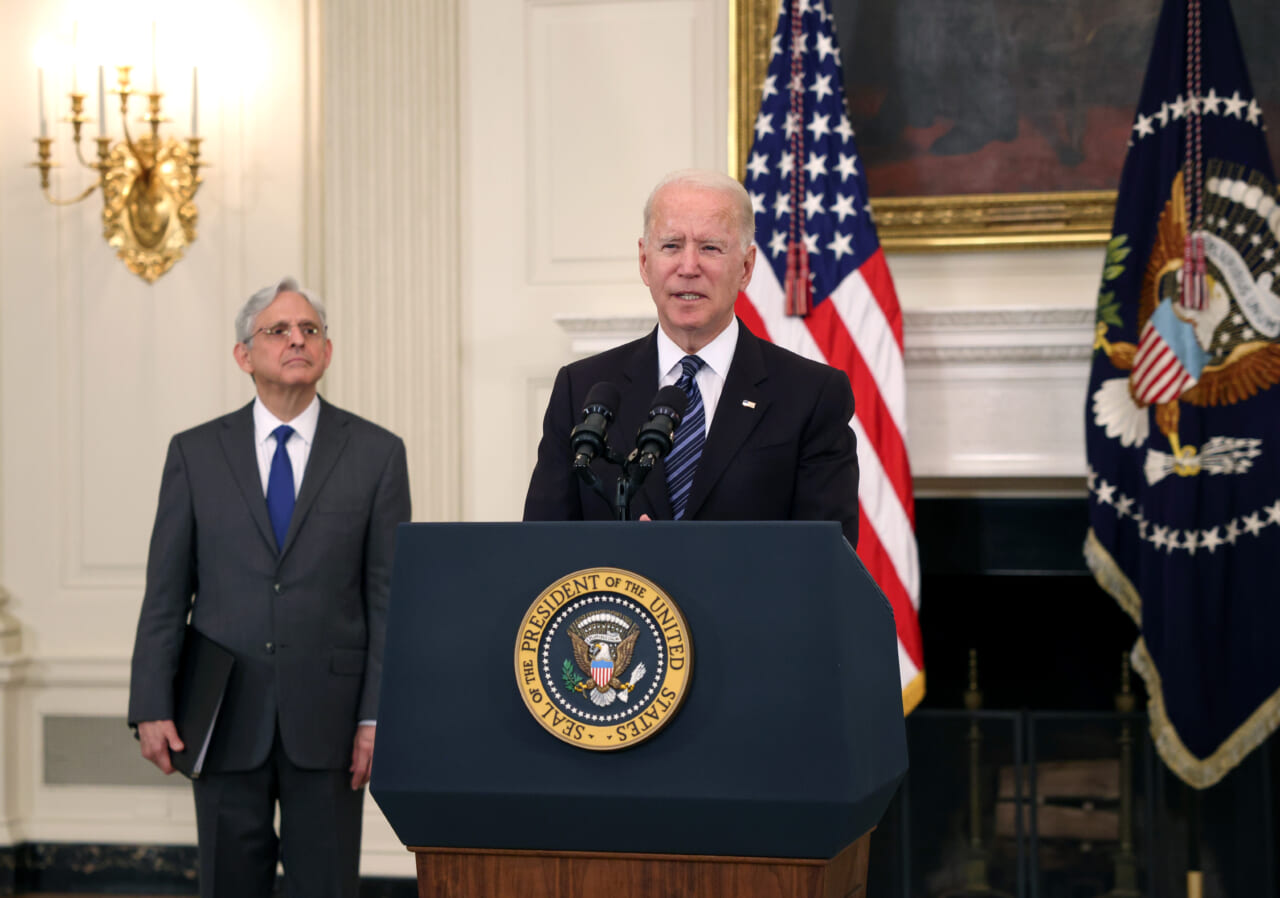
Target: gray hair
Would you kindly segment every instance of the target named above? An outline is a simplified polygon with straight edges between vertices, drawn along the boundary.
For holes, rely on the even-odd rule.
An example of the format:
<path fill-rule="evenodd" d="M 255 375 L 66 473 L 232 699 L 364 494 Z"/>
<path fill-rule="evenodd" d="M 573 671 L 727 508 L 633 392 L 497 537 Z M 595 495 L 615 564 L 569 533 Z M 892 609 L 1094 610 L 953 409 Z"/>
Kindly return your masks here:
<path fill-rule="evenodd" d="M 736 215 L 741 247 L 744 251 L 749 248 L 754 238 L 754 211 L 750 197 L 744 186 L 735 179 L 718 171 L 699 169 L 684 169 L 668 173 L 654 186 L 644 206 L 644 238 L 647 242 L 650 235 L 653 205 L 659 192 L 671 185 L 687 186 L 720 192 L 732 201 Z"/>
<path fill-rule="evenodd" d="M 259 314 L 271 304 L 279 294 L 286 292 L 292 292 L 301 295 L 313 308 L 319 317 L 322 327 L 327 328 L 326 312 L 323 304 L 316 293 L 300 286 L 297 280 L 290 276 L 286 276 L 273 286 L 264 287 L 253 294 L 239 311 L 235 319 L 235 329 L 236 339 L 238 343 L 250 344 L 254 335 L 253 325 Z"/>

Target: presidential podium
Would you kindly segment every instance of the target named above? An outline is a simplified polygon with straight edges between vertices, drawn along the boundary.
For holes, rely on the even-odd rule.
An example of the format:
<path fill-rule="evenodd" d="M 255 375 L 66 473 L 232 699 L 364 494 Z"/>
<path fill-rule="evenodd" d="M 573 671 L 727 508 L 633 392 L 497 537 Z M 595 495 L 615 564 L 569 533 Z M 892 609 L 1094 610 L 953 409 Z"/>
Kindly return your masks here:
<path fill-rule="evenodd" d="M 869 836 L 908 768 L 895 631 L 890 607 L 834 524 L 828 522 L 405 524 L 398 530 L 371 792 L 400 839 L 416 856 L 420 896 L 435 898 L 583 898 L 815 896 L 834 898 L 865 894 Z M 547 621 L 531 607 L 551 586 L 580 570 L 628 571 L 656 584 L 682 611 L 692 658 L 683 701 L 650 739 L 615 750 L 589 750 L 558 737 L 538 721 L 517 680 L 521 640 Z M 602 710 L 603 719 L 635 713 L 621 698 Z M 563 676 L 582 678 L 565 659 Z"/>

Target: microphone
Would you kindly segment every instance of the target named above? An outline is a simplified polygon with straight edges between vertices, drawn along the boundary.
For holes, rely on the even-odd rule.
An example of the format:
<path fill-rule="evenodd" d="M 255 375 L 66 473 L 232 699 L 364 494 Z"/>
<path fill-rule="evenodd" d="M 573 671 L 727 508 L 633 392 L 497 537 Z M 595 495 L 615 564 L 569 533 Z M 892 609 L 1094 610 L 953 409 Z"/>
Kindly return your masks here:
<path fill-rule="evenodd" d="M 582 412 L 583 420 L 571 432 L 570 445 L 574 458 L 574 468 L 585 468 L 598 456 L 606 456 L 606 432 L 613 420 L 621 398 L 619 389 L 613 383 L 601 382 L 592 386 L 587 395 Z"/>
<path fill-rule="evenodd" d="M 688 395 L 676 385 L 670 385 L 659 390 L 652 401 L 647 421 L 641 426 L 637 435 L 637 448 L 638 462 L 642 469 L 649 469 L 671 450 L 674 432 L 679 425 L 688 405 Z"/>

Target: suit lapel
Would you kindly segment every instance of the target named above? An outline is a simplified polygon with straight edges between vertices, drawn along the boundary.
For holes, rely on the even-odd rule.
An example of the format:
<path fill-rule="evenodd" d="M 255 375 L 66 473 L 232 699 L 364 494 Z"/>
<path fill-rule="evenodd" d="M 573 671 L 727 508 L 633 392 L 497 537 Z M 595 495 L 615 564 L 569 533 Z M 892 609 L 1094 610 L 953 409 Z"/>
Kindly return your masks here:
<path fill-rule="evenodd" d="M 252 408 L 252 402 L 240 410 L 225 417 L 222 431 L 219 435 L 223 451 L 233 478 L 249 511 L 263 538 L 269 545 L 272 551 L 276 551 L 276 543 L 268 514 L 257 461 Z"/>
<path fill-rule="evenodd" d="M 349 436 L 348 421 L 345 415 L 321 400 L 320 412 L 314 441 L 310 451 L 300 490 L 290 522 L 284 545 L 280 553 L 281 558 L 288 552 L 315 500 L 345 446 Z"/>
<path fill-rule="evenodd" d="M 639 345 L 622 370 L 620 414 L 612 429 L 615 436 L 612 444 L 625 446 L 625 455 L 634 447 L 636 434 L 646 418 L 659 381 L 656 328 Z M 673 516 L 665 481 L 665 469 L 660 461 L 650 474 L 632 503 L 634 518 L 645 512 L 655 519 L 668 520 Z"/>
<path fill-rule="evenodd" d="M 693 519 L 709 493 L 765 414 L 769 403 L 763 396 L 759 386 L 767 377 L 759 340 L 739 321 L 739 333 L 730 370 L 716 408 L 712 423 L 693 481 L 685 512 L 685 519 Z"/>

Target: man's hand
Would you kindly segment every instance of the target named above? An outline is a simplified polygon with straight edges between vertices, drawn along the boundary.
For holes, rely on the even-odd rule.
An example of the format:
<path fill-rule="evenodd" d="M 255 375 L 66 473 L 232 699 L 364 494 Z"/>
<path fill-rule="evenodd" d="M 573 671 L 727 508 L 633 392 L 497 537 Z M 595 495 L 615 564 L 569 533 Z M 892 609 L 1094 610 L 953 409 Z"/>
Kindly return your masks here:
<path fill-rule="evenodd" d="M 170 757 L 170 751 L 183 751 L 185 746 L 178 735 L 172 720 L 138 722 L 137 728 L 142 756 L 155 765 L 166 775 L 175 772 Z"/>
<path fill-rule="evenodd" d="M 370 779 L 372 759 L 374 748 L 376 725 L 359 725 L 353 744 L 352 761 L 349 770 L 352 774 L 351 785 L 352 790 L 357 790 L 367 785 Z"/>

